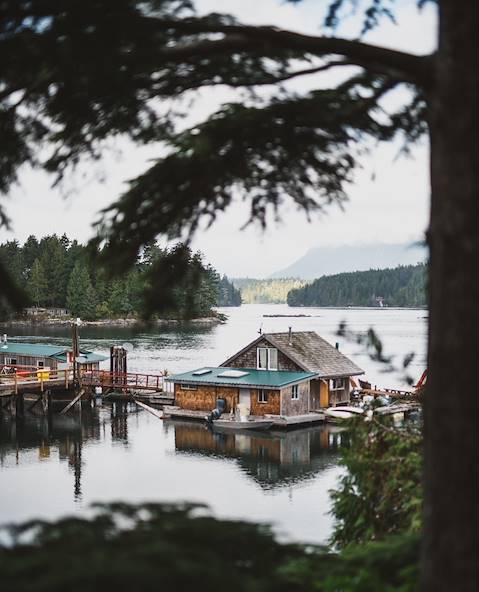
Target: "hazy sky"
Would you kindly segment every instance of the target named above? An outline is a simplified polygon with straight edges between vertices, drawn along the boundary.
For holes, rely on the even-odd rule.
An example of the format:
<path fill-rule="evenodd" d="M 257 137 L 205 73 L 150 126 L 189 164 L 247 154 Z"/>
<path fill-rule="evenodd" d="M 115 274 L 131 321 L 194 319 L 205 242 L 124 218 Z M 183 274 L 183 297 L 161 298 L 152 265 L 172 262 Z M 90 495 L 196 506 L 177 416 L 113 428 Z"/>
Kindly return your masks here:
<path fill-rule="evenodd" d="M 248 217 L 248 205 L 239 200 L 209 229 L 197 234 L 194 244 L 218 270 L 232 276 L 262 277 L 287 266 L 313 246 L 414 241 L 421 237 L 427 225 L 429 193 L 428 176 L 428 152 L 425 144 L 414 149 L 411 158 L 398 158 L 398 146 L 381 146 L 363 159 L 363 168 L 348 191 L 350 201 L 343 211 L 333 205 L 326 214 L 314 215 L 309 224 L 303 214 L 288 206 L 281 211 L 282 223 L 272 222 L 264 234 L 257 226 L 240 229 Z M 124 182 L 138 175 L 148 167 L 148 160 L 161 155 L 161 146 L 137 147 L 121 140 L 115 144 L 102 162 L 82 167 L 61 190 L 51 188 L 51 178 L 40 172 L 22 171 L 19 187 L 13 189 L 5 204 L 13 224 L 13 232 L 0 231 L 0 240 L 16 238 L 22 242 L 30 233 L 40 236 L 56 232 L 85 241 L 92 235 L 91 223 L 98 217 L 98 211 L 113 201 L 125 188 Z M 317 0 L 307 0 L 297 5 L 286 4 L 280 0 L 196 0 L 199 11 L 230 12 L 245 22 L 253 24 L 269 24 L 315 34 L 319 33 L 321 17 L 317 7 L 326 4 Z M 398 15 L 398 24 L 386 23 L 367 37 L 369 42 L 417 53 L 427 53 L 435 47 L 435 20 L 433 8 L 426 8 L 419 15 L 412 2 L 404 1 Z M 224 88 L 206 92 L 191 116 L 197 119 L 211 111 L 223 101 L 232 99 L 232 93 Z M 313 89 L 318 82 L 317 76 L 289 82 L 291 88 L 299 90 Z M 357 21 L 352 17 L 341 34 L 354 34 Z M 322 74 L 322 84 L 327 83 L 329 74 Z"/>

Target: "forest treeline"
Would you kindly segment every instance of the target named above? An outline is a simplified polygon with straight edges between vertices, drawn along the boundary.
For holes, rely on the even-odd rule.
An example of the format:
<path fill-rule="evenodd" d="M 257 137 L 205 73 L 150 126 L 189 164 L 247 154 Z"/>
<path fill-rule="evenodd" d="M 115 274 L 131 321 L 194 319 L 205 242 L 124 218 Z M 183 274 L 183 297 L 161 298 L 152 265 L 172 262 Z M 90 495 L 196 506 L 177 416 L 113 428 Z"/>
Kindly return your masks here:
<path fill-rule="evenodd" d="M 409 307 L 423 307 L 427 305 L 426 294 L 426 287 L 427 269 L 426 264 L 400 266 L 394 268 L 344 273 L 321 277 L 299 289 L 294 289 L 289 292 L 287 298 L 287 303 L 291 306 L 377 306 L 382 302 L 386 306 Z"/>
<path fill-rule="evenodd" d="M 305 284 L 305 281 L 299 279 L 293 278 L 265 279 L 241 278 L 234 278 L 232 281 L 236 288 L 241 290 L 242 299 L 244 304 L 267 304 L 286 303 L 287 296 L 290 291 L 295 288 L 299 288 Z"/>
<path fill-rule="evenodd" d="M 16 240 L 0 243 L 0 258 L 15 281 L 29 295 L 32 306 L 49 308 L 54 307 L 66 308 L 74 316 L 87 320 L 135 317 L 143 316 L 145 305 L 144 297 L 154 264 L 177 248 L 185 249 L 186 279 L 195 287 L 192 291 L 177 289 L 166 317 L 182 319 L 211 316 L 213 306 L 240 306 L 241 294 L 225 276 L 221 277 L 211 265 L 205 264 L 200 253 L 194 253 L 182 244 L 167 251 L 154 244 L 145 248 L 133 268 L 121 277 L 110 279 L 101 267 L 93 264 L 90 252 L 87 247 L 64 235 L 60 237 L 55 234 L 38 239 L 32 235 L 22 245 Z M 3 317 L 9 313 L 4 306 Z"/>

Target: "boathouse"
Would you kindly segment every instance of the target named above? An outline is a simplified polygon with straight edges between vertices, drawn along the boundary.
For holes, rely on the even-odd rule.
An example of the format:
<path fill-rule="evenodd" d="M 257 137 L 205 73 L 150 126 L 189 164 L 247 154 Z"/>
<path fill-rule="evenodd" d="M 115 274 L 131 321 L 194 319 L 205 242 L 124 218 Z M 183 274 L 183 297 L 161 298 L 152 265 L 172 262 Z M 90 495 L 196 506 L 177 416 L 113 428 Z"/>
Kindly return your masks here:
<path fill-rule="evenodd" d="M 219 398 L 226 399 L 226 412 L 236 409 L 238 405 L 243 406 L 244 414 L 258 416 L 267 414 L 288 416 L 308 413 L 310 380 L 316 376 L 311 372 L 260 370 L 253 368 L 204 367 L 196 370 L 172 376 L 166 379 L 174 383 L 175 405 L 183 409 L 194 411 L 210 411 L 215 407 Z"/>
<path fill-rule="evenodd" d="M 43 369 L 58 370 L 70 368 L 73 364 L 73 352 L 72 348 L 61 346 L 49 345 L 36 343 L 36 344 L 21 342 L 2 341 L 0 344 L 0 368 L 26 370 Z M 104 360 L 108 359 L 107 357 L 81 348 L 77 362 L 85 371 L 95 370 L 99 370 L 99 363 Z"/>
<path fill-rule="evenodd" d="M 351 377 L 362 375 L 364 371 L 332 345 L 313 331 L 290 332 L 272 333 L 265 333 L 226 360 L 221 366 L 229 367 L 256 368 L 263 371 L 279 371 L 308 372 L 316 375 L 311 380 L 309 392 L 310 393 L 309 410 L 313 411 L 340 404 L 350 403 Z"/>
<path fill-rule="evenodd" d="M 226 412 L 233 411 L 240 405 L 247 415 L 259 416 L 272 415 L 287 417 L 302 416 L 336 404 L 347 403 L 350 399 L 350 378 L 364 372 L 337 349 L 314 332 L 295 332 L 263 334 L 217 367 L 206 367 L 173 376 L 166 379 L 174 384 L 175 405 L 181 409 L 196 412 L 214 409 L 219 398 L 226 399 Z"/>

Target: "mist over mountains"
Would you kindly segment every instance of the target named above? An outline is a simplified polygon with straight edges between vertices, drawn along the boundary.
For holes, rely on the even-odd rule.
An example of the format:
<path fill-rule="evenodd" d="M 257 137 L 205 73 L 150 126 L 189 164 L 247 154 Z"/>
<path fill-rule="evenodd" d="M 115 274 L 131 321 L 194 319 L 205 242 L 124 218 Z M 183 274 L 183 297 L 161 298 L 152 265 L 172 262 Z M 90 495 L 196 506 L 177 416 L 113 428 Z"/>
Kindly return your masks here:
<path fill-rule="evenodd" d="M 427 257 L 427 248 L 417 244 L 406 243 L 400 244 L 390 244 L 384 243 L 360 246 L 322 247 L 311 248 L 306 254 L 290 265 L 270 275 L 270 279 L 292 277 L 308 280 L 315 279 L 325 275 L 331 275 L 344 272 L 363 271 L 374 269 L 394 268 L 399 265 L 413 265 L 425 261 Z"/>

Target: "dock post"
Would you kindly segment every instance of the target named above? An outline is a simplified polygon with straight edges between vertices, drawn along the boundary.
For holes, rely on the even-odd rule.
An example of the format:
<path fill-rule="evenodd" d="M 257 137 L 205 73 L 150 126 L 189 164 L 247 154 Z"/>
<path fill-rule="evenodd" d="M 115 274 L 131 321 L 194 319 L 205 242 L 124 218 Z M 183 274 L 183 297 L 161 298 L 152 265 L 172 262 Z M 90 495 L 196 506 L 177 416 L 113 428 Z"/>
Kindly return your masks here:
<path fill-rule="evenodd" d="M 42 402 L 43 410 L 44 414 L 47 414 L 49 410 L 49 398 L 47 394 L 42 390 Z"/>
<path fill-rule="evenodd" d="M 22 417 L 24 416 L 24 394 L 22 393 L 16 395 L 16 415 Z"/>

